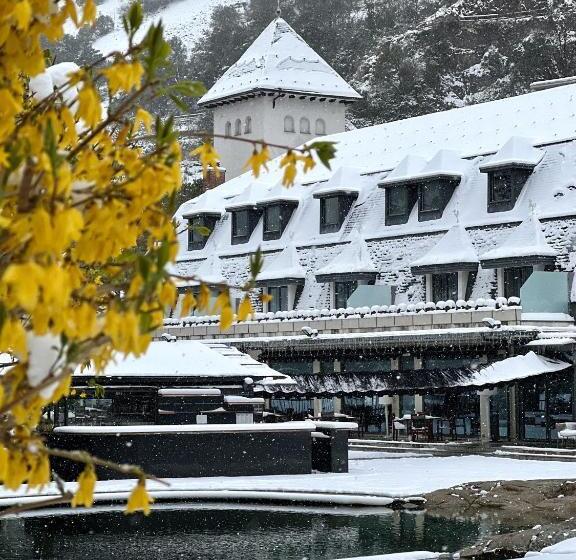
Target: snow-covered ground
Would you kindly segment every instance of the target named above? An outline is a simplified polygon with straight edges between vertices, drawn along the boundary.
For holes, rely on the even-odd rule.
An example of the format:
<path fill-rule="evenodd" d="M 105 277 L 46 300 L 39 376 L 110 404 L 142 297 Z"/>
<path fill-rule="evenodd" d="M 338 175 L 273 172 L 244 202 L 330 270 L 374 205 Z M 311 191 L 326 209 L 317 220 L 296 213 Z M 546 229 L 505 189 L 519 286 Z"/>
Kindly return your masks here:
<path fill-rule="evenodd" d="M 322 473 L 307 475 L 193 478 L 167 479 L 168 487 L 152 482 L 148 483 L 153 495 L 160 499 L 228 499 L 289 500 L 300 502 L 385 506 L 394 500 L 420 496 L 435 490 L 457 486 L 466 482 L 508 480 L 576 479 L 576 463 L 528 460 L 483 456 L 441 457 L 378 457 L 372 452 L 366 455 L 371 459 L 362 459 L 361 452 L 354 452 L 350 464 L 350 472 L 345 474 Z M 135 482 L 127 480 L 99 481 L 97 488 L 97 501 L 124 500 Z M 37 499 L 23 491 L 17 493 L 0 488 L 0 506 Z M 54 495 L 56 489 L 52 487 L 45 489 L 44 495 Z"/>
<path fill-rule="evenodd" d="M 238 0 L 174 0 L 166 7 L 146 18 L 142 30 L 142 34 L 151 22 L 163 21 L 167 38 L 179 37 L 188 49 L 201 37 L 208 28 L 212 12 L 215 7 L 221 5 L 230 5 L 238 3 Z M 109 15 L 114 21 L 114 31 L 102 37 L 95 42 L 94 47 L 104 53 L 119 49 L 123 49 L 127 47 L 126 35 L 123 28 L 121 18 L 130 2 L 123 0 L 107 0 L 98 6 L 98 15 Z"/>
<path fill-rule="evenodd" d="M 524 556 L 527 558 L 536 558 L 539 560 L 572 560 L 576 559 L 576 538 L 572 538 L 561 542 L 549 547 L 544 548 L 541 552 L 529 552 Z"/>

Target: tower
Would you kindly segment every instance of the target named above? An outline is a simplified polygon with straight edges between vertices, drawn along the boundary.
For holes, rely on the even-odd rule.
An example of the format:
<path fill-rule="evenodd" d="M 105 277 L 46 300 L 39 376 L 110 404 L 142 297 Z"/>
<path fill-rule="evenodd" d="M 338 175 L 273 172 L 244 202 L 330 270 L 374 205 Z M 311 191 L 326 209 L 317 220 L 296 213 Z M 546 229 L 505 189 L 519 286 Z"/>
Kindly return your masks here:
<path fill-rule="evenodd" d="M 345 131 L 345 117 L 347 105 L 362 97 L 293 30 L 283 18 L 274 19 L 236 63 L 229 68 L 226 72 L 199 101 L 199 106 L 214 110 L 214 135 L 234 136 L 250 140 L 264 140 L 270 144 L 295 147 L 305 143 L 318 136 Z M 244 164 L 254 149 L 250 143 L 224 139 L 215 136 L 215 148 L 221 157 L 227 180 L 240 175 Z M 283 151 L 278 148 L 271 148 L 273 158 Z"/>

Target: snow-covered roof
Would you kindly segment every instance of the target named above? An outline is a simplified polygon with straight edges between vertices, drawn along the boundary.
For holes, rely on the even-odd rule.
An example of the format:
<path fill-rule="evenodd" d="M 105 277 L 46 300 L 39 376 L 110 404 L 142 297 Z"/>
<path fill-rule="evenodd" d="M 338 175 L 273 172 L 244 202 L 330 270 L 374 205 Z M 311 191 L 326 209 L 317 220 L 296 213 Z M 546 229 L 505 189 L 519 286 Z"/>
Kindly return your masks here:
<path fill-rule="evenodd" d="M 294 245 L 290 244 L 284 250 L 277 254 L 268 257 L 264 257 L 264 264 L 262 272 L 258 276 L 258 281 L 263 282 L 282 279 L 304 279 L 306 276 L 306 272 L 300 263 L 296 249 Z"/>
<path fill-rule="evenodd" d="M 452 227 L 440 240 L 433 248 L 424 255 L 411 263 L 411 267 L 425 267 L 439 265 L 468 263 L 473 264 L 478 264 L 478 257 L 469 235 L 464 227 L 459 224 Z"/>
<path fill-rule="evenodd" d="M 513 136 L 493 155 L 480 165 L 479 169 L 483 172 L 506 167 L 515 166 L 530 168 L 534 168 L 542 159 L 545 153 L 543 150 L 534 147 L 533 140 L 523 137 Z"/>
<path fill-rule="evenodd" d="M 481 255 L 481 261 L 490 261 L 522 257 L 549 257 L 553 258 L 557 256 L 557 251 L 549 245 L 543 232 L 541 223 L 532 212 L 520 225 L 516 227 L 508 237 L 496 248 L 486 252 Z"/>
<path fill-rule="evenodd" d="M 462 158 L 459 152 L 452 150 L 440 149 L 421 171 L 415 173 L 411 179 L 420 180 L 438 177 L 461 177 L 465 174 L 471 164 Z"/>
<path fill-rule="evenodd" d="M 260 200 L 265 197 L 270 188 L 269 184 L 259 181 L 253 180 L 231 199 L 225 202 L 225 209 L 228 211 L 246 208 L 255 207 Z"/>
<path fill-rule="evenodd" d="M 190 377 L 194 378 L 211 377 L 250 377 L 259 379 L 274 378 L 285 378 L 290 381 L 289 377 L 274 370 L 267 365 L 258 362 L 249 356 L 235 349 L 219 343 L 206 343 L 190 340 L 180 340 L 175 342 L 155 341 L 151 343 L 146 353 L 139 357 L 118 355 L 115 360 L 109 363 L 103 372 L 103 376 L 124 377 Z M 94 371 L 90 367 L 82 371 L 78 370 L 75 375 L 84 376 L 94 376 Z"/>
<path fill-rule="evenodd" d="M 207 191 L 199 196 L 184 203 L 181 208 L 181 215 L 186 218 L 205 214 L 221 216 L 224 214 L 224 209 L 222 206 L 220 197 L 212 191 Z"/>
<path fill-rule="evenodd" d="M 361 99 L 360 95 L 325 61 L 296 33 L 284 19 L 279 17 L 272 21 L 236 63 L 232 65 L 207 93 L 199 100 L 199 105 L 206 105 L 242 94 L 262 90 L 270 90 L 303 93 L 349 99 Z"/>
<path fill-rule="evenodd" d="M 413 180 L 414 176 L 422 172 L 428 163 L 425 158 L 419 156 L 408 154 L 397 165 L 380 183 L 381 186 L 406 183 Z"/>
<path fill-rule="evenodd" d="M 322 186 L 314 191 L 314 197 L 321 197 L 337 193 L 354 195 L 359 193 L 364 182 L 359 169 L 347 166 L 342 166 L 337 169 L 326 183 L 322 184 Z"/>
<path fill-rule="evenodd" d="M 198 285 L 200 281 L 209 285 L 216 285 L 225 283 L 226 280 L 222 272 L 221 260 L 218 256 L 212 253 L 205 261 L 203 261 L 194 274 L 198 279 L 198 281 L 189 282 L 189 285 Z"/>
<path fill-rule="evenodd" d="M 298 204 L 301 198 L 298 189 L 290 189 L 283 186 L 282 182 L 278 182 L 258 197 L 255 192 L 255 198 L 258 198 L 258 204 L 265 205 L 272 204 L 278 202 L 283 202 L 287 203 Z"/>
<path fill-rule="evenodd" d="M 315 271 L 317 277 L 333 275 L 352 274 L 377 274 L 378 270 L 375 266 L 371 258 L 365 242 L 356 230 L 350 235 L 350 243 L 343 248 L 331 262 Z"/>

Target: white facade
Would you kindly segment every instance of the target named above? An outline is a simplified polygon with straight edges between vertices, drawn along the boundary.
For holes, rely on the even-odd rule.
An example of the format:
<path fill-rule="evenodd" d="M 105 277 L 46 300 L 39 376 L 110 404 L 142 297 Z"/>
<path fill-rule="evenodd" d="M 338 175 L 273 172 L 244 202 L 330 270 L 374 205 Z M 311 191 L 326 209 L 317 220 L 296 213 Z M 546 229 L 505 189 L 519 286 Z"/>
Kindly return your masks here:
<path fill-rule="evenodd" d="M 296 147 L 325 134 L 333 134 L 345 131 L 345 121 L 346 105 L 337 101 L 330 102 L 286 97 L 261 96 L 220 106 L 214 109 L 214 131 L 216 135 L 230 135 L 249 140 L 264 140 L 269 143 L 292 147 Z M 253 151 L 253 144 L 215 137 L 215 148 L 221 158 L 221 164 L 226 170 L 227 181 L 242 174 L 244 165 Z M 270 149 L 273 158 L 279 155 L 284 151 L 275 147 Z"/>

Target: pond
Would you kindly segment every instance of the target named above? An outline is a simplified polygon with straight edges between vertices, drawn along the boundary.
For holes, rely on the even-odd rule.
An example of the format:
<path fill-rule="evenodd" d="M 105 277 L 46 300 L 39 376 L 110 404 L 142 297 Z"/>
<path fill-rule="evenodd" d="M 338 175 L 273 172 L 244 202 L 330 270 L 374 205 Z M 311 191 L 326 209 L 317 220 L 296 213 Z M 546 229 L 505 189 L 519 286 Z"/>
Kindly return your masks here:
<path fill-rule="evenodd" d="M 0 558 L 8 560 L 79 560 L 84 558 L 134 560 L 169 560 L 179 558 L 209 560 L 322 560 L 416 550 L 446 551 L 453 552 L 476 541 L 480 537 L 499 532 L 500 527 L 492 521 L 475 521 L 438 518 L 419 512 L 393 511 L 384 509 L 314 508 L 210 503 L 206 504 L 157 504 L 151 516 L 125 516 L 119 507 L 98 507 L 91 511 L 55 509 L 44 513 L 4 519 L 0 524 Z"/>

